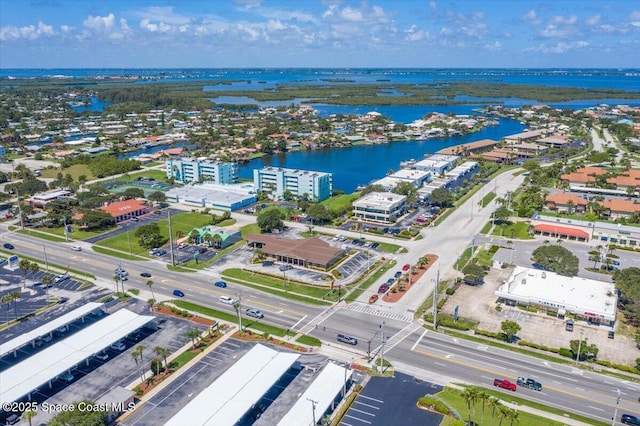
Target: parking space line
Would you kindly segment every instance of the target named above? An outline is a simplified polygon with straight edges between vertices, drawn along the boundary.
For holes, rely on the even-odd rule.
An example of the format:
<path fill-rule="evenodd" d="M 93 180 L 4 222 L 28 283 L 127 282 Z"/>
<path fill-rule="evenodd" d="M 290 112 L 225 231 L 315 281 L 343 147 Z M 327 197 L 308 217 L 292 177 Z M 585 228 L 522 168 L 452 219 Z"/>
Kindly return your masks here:
<path fill-rule="evenodd" d="M 347 423 L 343 421 L 342 420 L 341 425 L 348 426 L 354 426 L 351 424 Z"/>
<path fill-rule="evenodd" d="M 352 416 L 347 414 L 347 415 L 344 416 L 364 423 L 371 424 L 372 422 L 362 419 Z"/>
<path fill-rule="evenodd" d="M 380 407 L 375 406 L 361 402 L 356 400 L 355 403 L 358 404 L 362 405 L 378 410 L 380 410 Z"/>
<path fill-rule="evenodd" d="M 360 395 L 360 398 L 364 398 L 366 399 L 375 401 L 380 403 L 384 403 L 384 401 L 382 400 L 377 399 L 369 397 L 364 395 Z"/>

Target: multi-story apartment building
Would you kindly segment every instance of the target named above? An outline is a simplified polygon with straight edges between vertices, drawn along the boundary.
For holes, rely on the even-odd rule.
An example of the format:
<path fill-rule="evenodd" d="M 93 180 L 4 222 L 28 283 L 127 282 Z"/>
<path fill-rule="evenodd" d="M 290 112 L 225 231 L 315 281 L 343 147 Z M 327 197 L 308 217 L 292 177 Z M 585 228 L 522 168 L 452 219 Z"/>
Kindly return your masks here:
<path fill-rule="evenodd" d="M 254 170 L 254 187 L 257 191 L 261 191 L 273 198 L 284 198 L 286 190 L 294 197 L 306 197 L 310 200 L 315 201 L 321 201 L 330 197 L 332 193 L 332 175 L 328 173 L 303 170 L 299 170 L 271 167 L 267 167 L 259 170 Z"/>
<path fill-rule="evenodd" d="M 218 184 L 231 184 L 236 182 L 238 169 L 237 163 L 229 163 L 210 161 L 203 161 L 183 158 L 179 160 L 168 160 L 166 163 L 166 172 L 167 178 L 173 177 L 176 183 L 204 182 L 202 181 L 212 182 Z"/>

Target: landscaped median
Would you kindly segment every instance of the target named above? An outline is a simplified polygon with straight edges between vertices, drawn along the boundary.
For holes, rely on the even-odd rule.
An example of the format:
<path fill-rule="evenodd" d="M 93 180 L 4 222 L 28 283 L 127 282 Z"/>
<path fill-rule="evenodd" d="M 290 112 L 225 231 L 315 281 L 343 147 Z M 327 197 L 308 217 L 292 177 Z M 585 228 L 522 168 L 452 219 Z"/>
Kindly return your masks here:
<path fill-rule="evenodd" d="M 172 305 L 176 307 L 176 313 L 181 314 L 186 317 L 192 317 L 191 313 L 197 314 L 205 317 L 217 319 L 233 323 L 237 323 L 237 315 L 202 306 L 190 302 L 179 300 L 171 300 L 163 303 L 166 307 Z M 248 329 L 261 332 L 265 335 L 283 337 L 294 337 L 297 335 L 295 332 L 260 322 L 256 319 L 243 317 L 242 322 L 243 329 Z M 315 346 L 321 346 L 320 340 L 312 336 L 302 335 L 295 341 L 302 345 Z"/>

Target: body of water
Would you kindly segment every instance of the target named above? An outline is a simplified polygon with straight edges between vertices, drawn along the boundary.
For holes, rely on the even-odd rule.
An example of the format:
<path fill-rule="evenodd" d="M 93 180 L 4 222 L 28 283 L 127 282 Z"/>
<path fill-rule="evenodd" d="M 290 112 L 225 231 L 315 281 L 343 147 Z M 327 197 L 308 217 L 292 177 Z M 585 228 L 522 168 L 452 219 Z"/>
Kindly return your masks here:
<path fill-rule="evenodd" d="M 384 177 L 390 168 L 397 172 L 401 161 L 412 159 L 421 160 L 427 154 L 432 154 L 443 148 L 483 139 L 492 139 L 498 141 L 504 136 L 521 132 L 524 128 L 518 121 L 506 119 L 500 119 L 500 125 L 486 128 L 479 132 L 459 138 L 439 138 L 420 141 L 406 141 L 375 145 L 363 145 L 337 149 L 331 149 L 311 151 L 298 151 L 289 153 L 258 158 L 239 166 L 239 178 L 253 179 L 253 170 L 269 166 L 328 172 L 333 173 L 333 187 L 347 192 L 353 192 L 359 185 L 367 185 L 370 181 Z"/>
<path fill-rule="evenodd" d="M 186 147 L 193 150 L 196 146 L 186 142 L 178 142 L 173 144 L 167 145 L 161 145 L 153 146 L 148 148 L 144 148 L 126 153 L 119 156 L 118 159 L 121 160 L 131 158 L 138 156 L 142 154 L 154 154 L 166 149 L 173 148 L 177 148 Z"/>

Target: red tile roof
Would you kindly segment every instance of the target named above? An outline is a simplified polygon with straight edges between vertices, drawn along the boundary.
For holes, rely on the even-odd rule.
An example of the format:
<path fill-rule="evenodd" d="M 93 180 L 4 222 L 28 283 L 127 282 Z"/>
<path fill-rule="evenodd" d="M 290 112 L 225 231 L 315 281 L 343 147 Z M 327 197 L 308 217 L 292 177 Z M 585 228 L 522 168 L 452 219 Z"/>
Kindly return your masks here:
<path fill-rule="evenodd" d="M 574 206 L 582 205 L 586 206 L 588 201 L 574 194 L 564 193 L 557 193 L 552 195 L 548 195 L 545 200 L 547 202 L 551 202 L 557 205 L 567 205 L 569 201 L 572 201 Z"/>
<path fill-rule="evenodd" d="M 544 232 L 554 234 L 566 235 L 571 236 L 588 238 L 589 234 L 586 232 L 578 229 L 560 226 L 544 224 L 534 225 L 534 230 L 540 232 Z"/>
<path fill-rule="evenodd" d="M 100 208 L 100 210 L 104 211 L 115 217 L 142 210 L 145 210 L 147 207 L 143 202 L 139 200 L 132 199 L 123 201 L 115 202 L 108 205 Z"/>
<path fill-rule="evenodd" d="M 640 204 L 632 202 L 634 201 L 627 199 L 612 198 L 601 202 L 601 205 L 606 208 L 613 212 L 634 213 L 640 213 Z"/>

